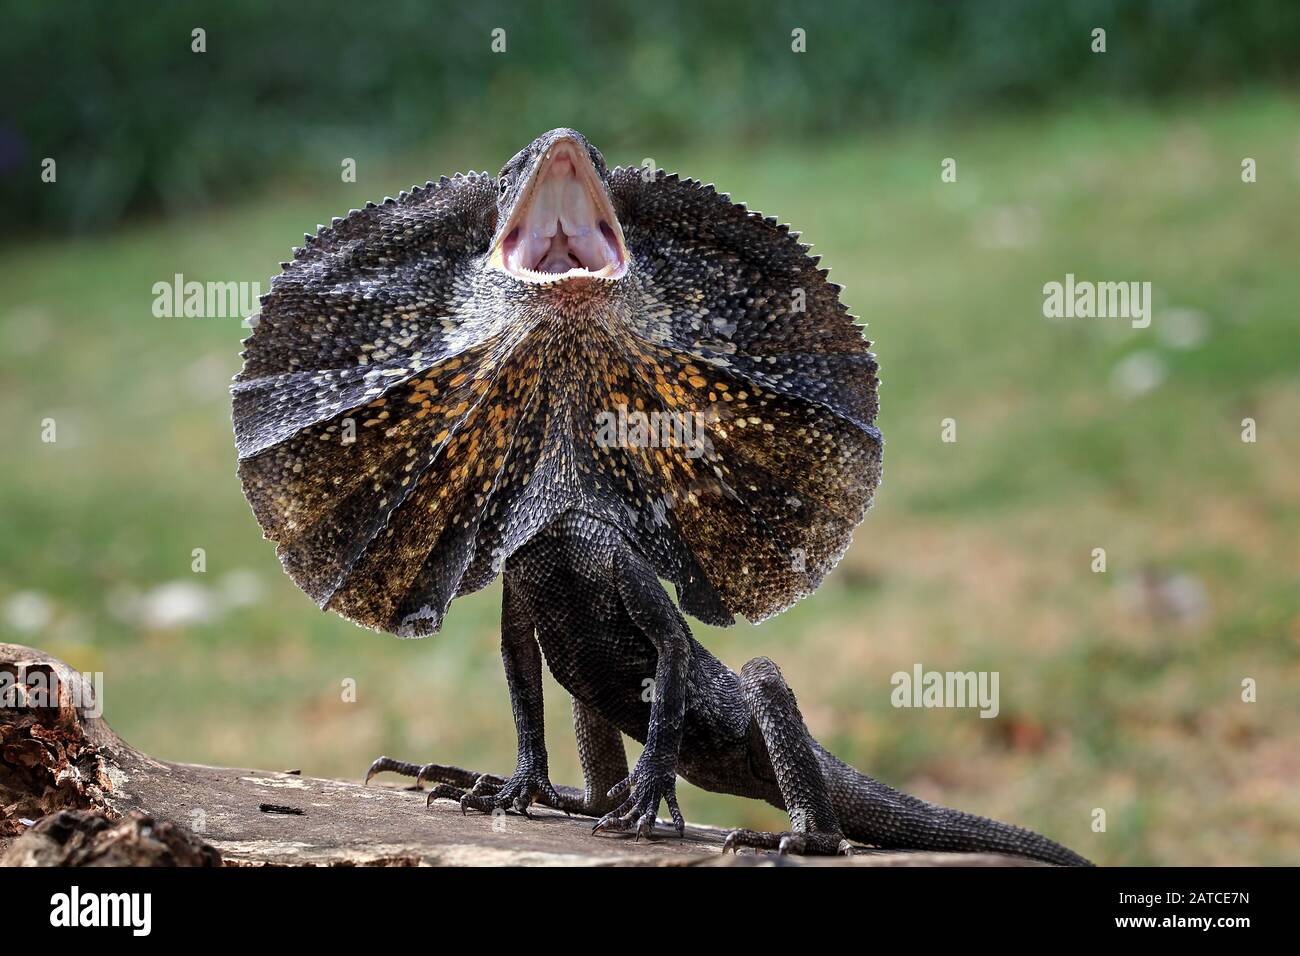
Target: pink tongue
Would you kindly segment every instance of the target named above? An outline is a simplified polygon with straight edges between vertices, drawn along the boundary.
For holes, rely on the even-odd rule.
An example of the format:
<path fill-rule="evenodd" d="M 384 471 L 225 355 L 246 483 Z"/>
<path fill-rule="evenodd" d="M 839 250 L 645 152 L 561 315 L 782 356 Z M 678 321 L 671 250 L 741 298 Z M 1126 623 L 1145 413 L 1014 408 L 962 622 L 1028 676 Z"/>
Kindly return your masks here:
<path fill-rule="evenodd" d="M 604 238 L 597 230 L 585 229 L 583 236 L 568 236 L 560 226 L 554 236 L 548 238 L 539 236 L 526 239 L 519 245 L 518 260 L 525 264 L 535 262 L 534 271 L 552 274 L 563 273 L 575 268 L 597 271 L 604 266 L 610 255 Z"/>
<path fill-rule="evenodd" d="M 558 231 L 556 235 L 552 238 L 550 244 L 534 271 L 557 274 L 566 272 L 573 268 L 582 266 L 570 254 L 569 244 L 562 232 Z"/>

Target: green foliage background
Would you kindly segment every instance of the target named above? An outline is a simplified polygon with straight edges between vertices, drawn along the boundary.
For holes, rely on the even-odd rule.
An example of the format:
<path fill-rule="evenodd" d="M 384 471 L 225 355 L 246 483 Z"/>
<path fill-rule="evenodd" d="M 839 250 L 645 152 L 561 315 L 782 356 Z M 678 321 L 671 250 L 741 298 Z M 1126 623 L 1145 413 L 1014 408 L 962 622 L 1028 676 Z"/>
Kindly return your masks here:
<path fill-rule="evenodd" d="M 1197 0 L 1050 2 L 1023 0 L 747 4 L 714 0 L 561 0 L 543 5 L 412 1 L 387 3 L 227 1 L 219 4 L 101 2 L 5 3 L 0 55 L 7 74 L 0 152 L 5 207 L 18 222 L 58 229 L 107 226 L 138 210 L 182 210 L 252 188 L 323 153 L 375 159 L 457 137 L 502 151 L 576 115 L 597 143 L 669 145 L 698 140 L 784 141 L 880 130 L 893 124 L 967 119 L 993 111 L 1044 110 L 1081 98 L 1114 97 L 1155 102 L 1192 91 L 1230 92 L 1293 80 L 1300 71 L 1300 6 L 1289 0 Z M 67 188 L 29 190 L 20 174 L 45 156 L 60 158 Z M 1106 54 L 1090 53 L 1090 30 L 1099 25 L 1109 30 Z M 807 30 L 808 54 L 790 55 L 792 28 Z M 507 54 L 489 53 L 489 33 L 506 29 Z M 190 53 L 192 28 L 207 30 L 207 53 Z"/>

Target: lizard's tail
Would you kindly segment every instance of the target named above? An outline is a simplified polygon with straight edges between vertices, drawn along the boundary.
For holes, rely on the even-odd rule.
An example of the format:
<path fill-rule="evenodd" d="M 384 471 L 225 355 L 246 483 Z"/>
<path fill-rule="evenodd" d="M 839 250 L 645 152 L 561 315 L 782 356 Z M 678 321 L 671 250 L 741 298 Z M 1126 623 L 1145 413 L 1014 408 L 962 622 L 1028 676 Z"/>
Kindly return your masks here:
<path fill-rule="evenodd" d="M 957 852 L 987 852 L 1016 855 L 1065 866 L 1092 866 L 1085 858 L 1035 832 L 994 820 L 932 804 L 896 790 L 856 770 L 818 746 L 827 786 L 842 830 L 850 839 L 884 849 L 927 850 Z"/>

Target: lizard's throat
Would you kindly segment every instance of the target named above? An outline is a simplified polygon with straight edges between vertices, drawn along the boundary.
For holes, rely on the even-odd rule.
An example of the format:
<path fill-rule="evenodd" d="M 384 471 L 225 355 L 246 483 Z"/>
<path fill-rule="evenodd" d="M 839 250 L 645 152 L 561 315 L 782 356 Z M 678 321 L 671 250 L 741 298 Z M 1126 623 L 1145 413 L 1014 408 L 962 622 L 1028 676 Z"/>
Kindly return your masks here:
<path fill-rule="evenodd" d="M 595 278 L 618 279 L 627 271 L 627 254 L 619 222 L 589 159 L 574 145 L 563 141 L 552 148 L 528 184 L 492 256 L 492 263 L 517 279 L 530 282 L 548 282 L 562 279 Z"/>

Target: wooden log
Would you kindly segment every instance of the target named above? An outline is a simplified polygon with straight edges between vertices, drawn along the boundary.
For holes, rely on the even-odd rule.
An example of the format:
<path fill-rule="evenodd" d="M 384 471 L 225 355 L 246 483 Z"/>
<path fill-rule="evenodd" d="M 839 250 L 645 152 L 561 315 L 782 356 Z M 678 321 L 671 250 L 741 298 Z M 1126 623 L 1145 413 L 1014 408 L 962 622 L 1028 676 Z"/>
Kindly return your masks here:
<path fill-rule="evenodd" d="M 34 648 L 0 643 L 0 865 L 30 865 L 94 863 L 269 865 L 595 865 L 599 866 L 760 865 L 906 866 L 924 865 L 1003 866 L 1029 862 L 997 855 L 873 852 L 838 858 L 781 858 L 771 853 L 721 854 L 726 830 L 692 824 L 681 840 L 661 823 L 662 836 L 638 842 L 625 835 L 592 835 L 592 820 L 537 807 L 531 820 L 515 814 L 462 814 L 458 805 L 443 800 L 426 807 L 425 794 L 394 785 L 322 779 L 290 773 L 166 762 L 144 755 L 119 738 L 98 714 L 92 686 L 68 665 Z"/>

